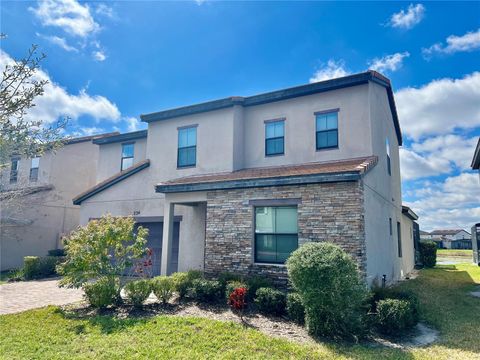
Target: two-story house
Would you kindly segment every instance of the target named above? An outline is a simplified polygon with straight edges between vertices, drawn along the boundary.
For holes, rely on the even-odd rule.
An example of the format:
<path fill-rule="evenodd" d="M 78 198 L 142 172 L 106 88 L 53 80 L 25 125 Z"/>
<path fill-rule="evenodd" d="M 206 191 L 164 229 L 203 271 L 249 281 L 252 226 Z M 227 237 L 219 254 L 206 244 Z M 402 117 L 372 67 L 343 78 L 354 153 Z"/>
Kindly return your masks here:
<path fill-rule="evenodd" d="M 68 139 L 63 146 L 54 152 L 48 151 L 40 157 L 27 158 L 17 157 L 12 158 L 10 166 L 2 171 L 0 181 L 0 218 L 1 222 L 0 231 L 0 266 L 2 270 L 22 267 L 24 256 L 45 256 L 49 250 L 62 247 L 61 240 L 62 235 L 66 234 L 79 225 L 80 207 L 72 204 L 72 198 L 86 188 L 96 184 L 96 173 L 99 150 L 97 145 L 92 144 L 92 140 L 113 134 Z"/>
<path fill-rule="evenodd" d="M 142 120 L 148 123 L 148 131 L 118 135 L 94 141 L 100 148 L 97 184 L 76 197 L 73 204 L 81 205 L 80 223 L 84 224 L 107 213 L 117 216 L 134 215 L 136 222 L 150 229 L 149 245 L 154 251 L 154 273 L 164 274 L 191 269 L 202 269 L 209 274 L 229 271 L 244 274 L 264 274 L 283 284 L 286 278 L 285 259 L 299 246 L 308 241 L 328 241 L 339 245 L 355 259 L 362 274 L 369 283 L 386 278 L 387 282 L 395 281 L 407 275 L 413 268 L 414 260 L 411 224 L 402 227 L 402 222 L 413 222 L 415 217 L 402 207 L 399 153 L 402 137 L 390 80 L 376 72 L 368 71 L 349 76 L 247 97 L 233 97 L 142 115 Z"/>

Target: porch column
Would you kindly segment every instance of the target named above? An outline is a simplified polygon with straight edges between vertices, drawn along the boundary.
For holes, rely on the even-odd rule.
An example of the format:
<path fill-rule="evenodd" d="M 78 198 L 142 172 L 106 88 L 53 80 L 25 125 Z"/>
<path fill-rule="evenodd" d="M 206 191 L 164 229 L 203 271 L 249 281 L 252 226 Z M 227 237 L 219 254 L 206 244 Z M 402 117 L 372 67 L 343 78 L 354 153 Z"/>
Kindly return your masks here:
<path fill-rule="evenodd" d="M 174 203 L 172 203 L 165 201 L 164 206 L 164 213 L 163 234 L 162 247 L 161 270 L 161 275 L 170 275 L 170 265 L 172 254 L 173 233 L 174 223 Z"/>

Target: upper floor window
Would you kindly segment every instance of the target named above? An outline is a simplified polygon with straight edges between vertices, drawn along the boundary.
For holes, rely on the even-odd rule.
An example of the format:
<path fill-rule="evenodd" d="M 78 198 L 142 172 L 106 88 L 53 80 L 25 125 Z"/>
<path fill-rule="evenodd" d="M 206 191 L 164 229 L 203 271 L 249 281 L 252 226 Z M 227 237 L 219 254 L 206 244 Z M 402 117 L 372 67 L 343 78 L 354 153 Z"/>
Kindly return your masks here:
<path fill-rule="evenodd" d="M 334 111 L 325 113 L 324 112 L 316 113 L 316 149 L 319 150 L 321 149 L 336 148 L 338 147 L 338 111 Z"/>
<path fill-rule="evenodd" d="M 122 171 L 132 166 L 134 162 L 134 143 L 128 143 L 126 144 L 122 144 L 122 150 L 121 167 L 121 171 Z"/>
<path fill-rule="evenodd" d="M 398 257 L 402 257 L 402 248 L 401 231 L 401 226 L 400 222 L 397 222 L 397 233 L 398 251 Z"/>
<path fill-rule="evenodd" d="M 297 249 L 298 245 L 297 206 L 280 206 L 278 207 L 255 207 L 255 262 L 264 263 L 284 263 L 293 251 Z"/>
<path fill-rule="evenodd" d="M 18 158 L 14 158 L 11 160 L 10 179 L 10 183 L 16 183 L 18 179 L 18 172 L 19 164 L 19 160 Z"/>
<path fill-rule="evenodd" d="M 31 159 L 30 175 L 29 176 L 30 181 L 37 181 L 38 179 L 38 174 L 40 157 L 35 157 Z"/>
<path fill-rule="evenodd" d="M 393 234 L 392 218 L 389 218 L 389 233 L 391 237 Z"/>
<path fill-rule="evenodd" d="M 391 175 L 391 162 L 390 151 L 390 147 L 388 137 L 386 140 L 386 150 L 387 166 L 387 170 L 389 175 Z"/>
<path fill-rule="evenodd" d="M 280 155 L 284 154 L 284 120 L 278 120 L 276 121 L 270 121 L 265 123 L 265 155 L 267 156 L 276 155 Z"/>
<path fill-rule="evenodd" d="M 196 136 L 197 130 L 196 126 L 192 127 L 182 128 L 178 129 L 178 146 L 177 163 L 177 167 L 188 167 L 196 165 Z"/>

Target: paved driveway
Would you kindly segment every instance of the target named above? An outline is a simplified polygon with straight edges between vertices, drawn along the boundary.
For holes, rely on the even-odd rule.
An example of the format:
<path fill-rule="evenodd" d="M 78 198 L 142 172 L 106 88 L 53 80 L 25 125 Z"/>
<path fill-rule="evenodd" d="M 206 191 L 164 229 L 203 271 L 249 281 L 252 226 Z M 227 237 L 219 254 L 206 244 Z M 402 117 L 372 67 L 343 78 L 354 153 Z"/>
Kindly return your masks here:
<path fill-rule="evenodd" d="M 79 289 L 58 288 L 58 279 L 47 279 L 45 280 L 17 282 L 0 285 L 0 314 L 8 314 L 20 312 L 31 309 L 42 307 L 49 305 L 62 305 L 75 302 L 82 300 L 83 292 Z"/>

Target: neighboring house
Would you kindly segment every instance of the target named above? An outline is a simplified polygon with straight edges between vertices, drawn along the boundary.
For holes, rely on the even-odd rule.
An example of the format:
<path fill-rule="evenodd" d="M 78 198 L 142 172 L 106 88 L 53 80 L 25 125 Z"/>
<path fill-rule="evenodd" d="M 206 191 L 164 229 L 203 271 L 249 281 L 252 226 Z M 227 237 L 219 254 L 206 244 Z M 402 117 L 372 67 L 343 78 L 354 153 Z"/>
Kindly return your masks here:
<path fill-rule="evenodd" d="M 368 72 L 248 97 L 233 97 L 142 115 L 142 120 L 148 123 L 148 132 L 124 134 L 95 141 L 100 150 L 98 183 L 76 197 L 73 204 L 81 205 L 81 224 L 108 213 L 118 216 L 134 216 L 137 222 L 150 230 L 148 245 L 154 249 L 154 274 L 164 274 L 191 269 L 202 269 L 209 275 L 227 271 L 243 274 L 260 274 L 268 276 L 278 283 L 286 283 L 285 259 L 299 246 L 309 241 L 328 241 L 339 245 L 355 259 L 362 274 L 369 283 L 381 281 L 383 274 L 389 283 L 401 279 L 413 269 L 414 261 L 411 227 L 412 218 L 403 214 L 399 160 L 399 147 L 403 142 L 390 81 L 375 71 Z M 122 168 L 126 156 L 129 168 Z"/>
<path fill-rule="evenodd" d="M 431 240 L 435 241 L 441 244 L 439 247 L 449 249 L 471 249 L 471 234 L 466 231 L 462 229 L 448 229 L 444 230 L 434 230 L 430 232 Z"/>
<path fill-rule="evenodd" d="M 2 204 L 1 208 L 0 245 L 1 254 L 0 265 L 1 270 L 16 268 L 23 266 L 23 257 L 32 255 L 45 256 L 49 250 L 62 247 L 61 237 L 79 225 L 80 207 L 72 204 L 72 198 L 82 190 L 96 183 L 95 176 L 99 151 L 97 146 L 91 143 L 95 136 L 69 139 L 63 147 L 54 152 L 48 151 L 42 157 L 26 158 L 13 157 L 9 167 L 2 171 L 0 182 L 0 200 Z"/>

